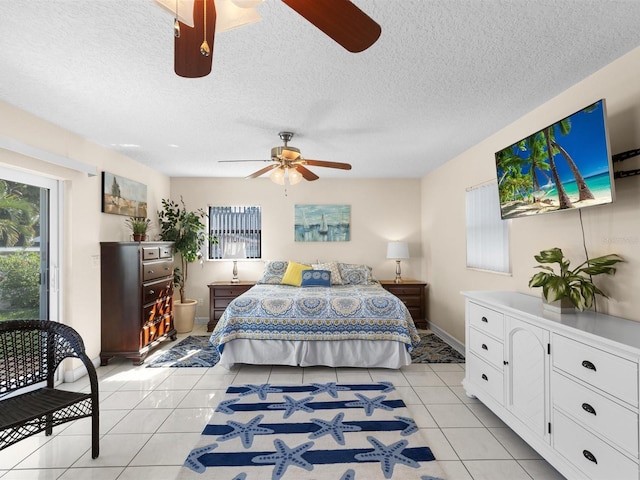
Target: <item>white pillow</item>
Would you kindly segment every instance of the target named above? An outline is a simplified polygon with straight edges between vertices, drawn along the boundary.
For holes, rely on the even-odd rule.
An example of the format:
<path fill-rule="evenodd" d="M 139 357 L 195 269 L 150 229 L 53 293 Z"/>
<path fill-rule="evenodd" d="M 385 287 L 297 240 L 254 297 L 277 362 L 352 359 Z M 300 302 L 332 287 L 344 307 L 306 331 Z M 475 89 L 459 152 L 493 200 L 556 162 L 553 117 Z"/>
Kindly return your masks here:
<path fill-rule="evenodd" d="M 339 268 L 337 262 L 328 262 L 324 263 L 313 264 L 312 266 L 314 270 L 326 270 L 331 272 L 331 285 L 342 285 L 343 283 Z"/>

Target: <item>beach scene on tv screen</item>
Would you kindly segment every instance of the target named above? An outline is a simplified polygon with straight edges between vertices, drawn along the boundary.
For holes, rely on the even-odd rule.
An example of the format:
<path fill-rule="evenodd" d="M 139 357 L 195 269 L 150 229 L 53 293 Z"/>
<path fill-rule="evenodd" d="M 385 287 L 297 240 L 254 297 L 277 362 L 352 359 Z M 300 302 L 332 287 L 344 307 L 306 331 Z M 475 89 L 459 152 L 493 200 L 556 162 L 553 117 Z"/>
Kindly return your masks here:
<path fill-rule="evenodd" d="M 561 210 L 611 203 L 613 199 L 611 164 L 605 122 L 604 101 L 601 100 L 550 126 L 496 153 L 495 158 L 502 219 L 532 215 Z"/>

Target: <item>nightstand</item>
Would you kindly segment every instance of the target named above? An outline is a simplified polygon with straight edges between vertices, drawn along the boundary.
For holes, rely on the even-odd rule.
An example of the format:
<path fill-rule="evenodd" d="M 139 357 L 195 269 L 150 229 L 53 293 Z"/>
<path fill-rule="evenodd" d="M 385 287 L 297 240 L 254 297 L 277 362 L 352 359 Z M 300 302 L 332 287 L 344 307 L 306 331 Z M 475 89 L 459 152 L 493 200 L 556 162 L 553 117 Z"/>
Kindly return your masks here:
<path fill-rule="evenodd" d="M 402 283 L 397 283 L 393 280 L 380 280 L 381 286 L 385 289 L 399 298 L 407 307 L 417 328 L 427 329 L 426 308 L 426 289 L 429 284 L 417 280 L 403 279 Z"/>
<path fill-rule="evenodd" d="M 237 283 L 226 282 L 214 282 L 208 285 L 210 293 L 209 321 L 207 325 L 207 331 L 213 331 L 218 321 L 226 308 L 231 301 L 254 286 L 256 282 L 248 282 L 244 281 Z"/>

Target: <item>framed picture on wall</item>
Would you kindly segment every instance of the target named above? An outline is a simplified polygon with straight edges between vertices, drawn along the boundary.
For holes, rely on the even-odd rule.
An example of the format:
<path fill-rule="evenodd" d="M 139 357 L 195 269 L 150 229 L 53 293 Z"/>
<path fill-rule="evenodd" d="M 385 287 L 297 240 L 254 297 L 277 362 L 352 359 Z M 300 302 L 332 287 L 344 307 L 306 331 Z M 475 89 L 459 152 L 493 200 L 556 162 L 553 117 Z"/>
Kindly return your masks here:
<path fill-rule="evenodd" d="M 327 242 L 350 241 L 350 205 L 327 205 L 310 204 L 306 205 L 295 205 L 295 241 L 300 242 Z"/>
<path fill-rule="evenodd" d="M 119 176 L 106 172 L 102 172 L 102 212 L 112 214 L 123 215 L 133 217 L 147 217 L 147 185 Z"/>

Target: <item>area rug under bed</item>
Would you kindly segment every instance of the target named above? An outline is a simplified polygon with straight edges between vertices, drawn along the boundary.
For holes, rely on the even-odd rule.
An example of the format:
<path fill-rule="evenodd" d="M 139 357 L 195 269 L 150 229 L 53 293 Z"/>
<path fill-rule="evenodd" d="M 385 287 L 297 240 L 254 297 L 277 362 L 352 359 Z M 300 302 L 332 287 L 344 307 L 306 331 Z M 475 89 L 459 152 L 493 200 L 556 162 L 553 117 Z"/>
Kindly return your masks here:
<path fill-rule="evenodd" d="M 188 456 L 177 480 L 187 480 L 208 478 L 242 480 L 318 479 L 357 480 L 402 479 L 431 480 L 444 478 L 442 471 L 405 405 L 392 384 L 388 382 L 362 384 L 315 383 L 306 385 L 251 385 L 231 386 L 202 433 L 200 440 Z"/>
<path fill-rule="evenodd" d="M 149 360 L 147 367 L 212 367 L 218 363 L 220 357 L 216 349 L 209 344 L 209 336 L 189 336 L 173 346 L 168 350 L 157 357 Z M 411 353 L 412 363 L 460 363 L 466 361 L 463 356 L 433 333 L 421 333 L 421 342 Z"/>

